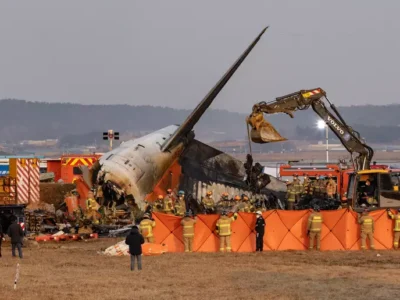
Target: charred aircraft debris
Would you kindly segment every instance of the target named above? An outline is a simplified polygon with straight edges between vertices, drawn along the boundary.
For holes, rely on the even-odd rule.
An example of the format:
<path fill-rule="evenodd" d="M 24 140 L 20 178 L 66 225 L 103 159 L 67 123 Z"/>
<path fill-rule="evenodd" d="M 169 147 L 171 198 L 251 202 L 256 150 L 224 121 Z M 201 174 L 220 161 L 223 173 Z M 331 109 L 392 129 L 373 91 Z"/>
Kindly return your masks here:
<path fill-rule="evenodd" d="M 171 125 L 142 137 L 125 142 L 115 149 L 103 155 L 97 163 L 91 168 L 91 189 L 101 192 L 106 206 L 111 202 L 115 202 L 119 205 L 125 202 L 133 202 L 135 207 L 144 213 L 148 197 L 172 165 L 178 161 L 182 171 L 178 189 L 185 191 L 196 203 L 189 204 L 193 210 L 199 202 L 204 190 L 211 188 L 215 191 L 216 198 L 226 188 L 233 194 L 246 193 L 250 195 L 261 194 L 267 199 L 270 192 L 274 193 L 283 200 L 286 186 L 283 182 L 262 173 L 262 168 L 259 164 L 253 165 L 248 160 L 245 164 L 234 158 L 194 139 L 194 133 L 193 128 L 258 42 L 269 27 L 265 27 L 261 32 L 204 98 L 181 125 Z"/>

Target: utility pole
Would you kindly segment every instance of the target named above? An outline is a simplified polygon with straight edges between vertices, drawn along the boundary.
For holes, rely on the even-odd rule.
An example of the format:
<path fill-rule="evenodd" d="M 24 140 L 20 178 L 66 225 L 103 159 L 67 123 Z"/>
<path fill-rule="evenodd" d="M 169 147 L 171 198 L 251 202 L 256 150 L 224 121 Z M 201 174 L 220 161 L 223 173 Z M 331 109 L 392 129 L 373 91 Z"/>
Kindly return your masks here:
<path fill-rule="evenodd" d="M 112 130 L 108 130 L 107 132 L 103 132 L 103 140 L 109 140 L 109 144 L 110 150 L 111 152 L 113 148 L 113 140 L 119 140 L 119 132 L 115 132 Z"/>
<path fill-rule="evenodd" d="M 324 120 L 319 120 L 317 123 L 317 127 L 320 129 L 325 129 L 326 147 L 326 162 L 329 163 L 329 152 L 328 135 L 329 128 L 328 126 Z"/>
<path fill-rule="evenodd" d="M 325 126 L 326 134 L 326 160 L 328 164 L 329 162 L 329 150 L 328 137 L 328 133 L 329 129 L 327 125 Z"/>

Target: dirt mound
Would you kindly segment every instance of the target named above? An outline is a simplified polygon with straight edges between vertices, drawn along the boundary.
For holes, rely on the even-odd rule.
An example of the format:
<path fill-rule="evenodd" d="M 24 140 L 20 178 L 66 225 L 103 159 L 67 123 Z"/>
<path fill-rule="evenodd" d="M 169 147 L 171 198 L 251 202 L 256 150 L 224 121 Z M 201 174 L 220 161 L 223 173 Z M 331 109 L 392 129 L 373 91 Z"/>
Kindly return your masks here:
<path fill-rule="evenodd" d="M 51 183 L 40 183 L 40 201 L 46 203 L 50 204 L 54 204 L 55 207 L 58 207 L 64 200 L 64 196 L 69 192 L 75 189 L 76 188 L 75 184 L 71 184 Z"/>

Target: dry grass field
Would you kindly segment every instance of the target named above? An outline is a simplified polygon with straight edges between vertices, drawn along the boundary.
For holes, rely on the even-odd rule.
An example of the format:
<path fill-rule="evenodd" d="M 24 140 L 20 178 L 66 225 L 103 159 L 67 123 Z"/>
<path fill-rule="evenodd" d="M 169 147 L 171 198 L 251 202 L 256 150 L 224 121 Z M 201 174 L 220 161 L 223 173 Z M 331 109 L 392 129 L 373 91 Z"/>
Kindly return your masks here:
<path fill-rule="evenodd" d="M 217 253 L 169 254 L 143 258 L 143 271 L 130 272 L 128 257 L 108 257 L 100 255 L 98 251 L 115 243 L 118 239 L 102 239 L 83 242 L 50 243 L 43 245 L 31 244 L 24 248 L 25 259 L 21 260 L 11 258 L 10 247 L 7 243 L 3 248 L 3 258 L 0 258 L 0 299 L 26 300 L 45 299 L 67 300 L 74 299 L 108 299 L 112 300 L 133 299 L 307 299 L 389 299 L 400 293 L 400 252 L 391 251 L 343 252 L 299 252 L 295 251 L 254 253 L 245 254 L 239 253 L 221 254 Z M 17 289 L 13 291 L 13 283 L 17 262 L 21 263 L 21 274 Z"/>

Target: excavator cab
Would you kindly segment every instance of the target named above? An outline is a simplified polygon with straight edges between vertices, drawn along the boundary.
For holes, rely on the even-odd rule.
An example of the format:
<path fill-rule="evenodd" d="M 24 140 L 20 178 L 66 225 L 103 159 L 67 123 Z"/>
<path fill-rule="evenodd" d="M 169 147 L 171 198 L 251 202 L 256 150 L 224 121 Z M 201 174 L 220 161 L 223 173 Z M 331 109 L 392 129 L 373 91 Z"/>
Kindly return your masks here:
<path fill-rule="evenodd" d="M 346 194 L 347 204 L 356 210 L 361 210 L 361 206 L 364 204 L 369 207 L 374 208 L 387 208 L 400 207 L 400 194 L 394 187 L 390 173 L 386 170 L 364 170 L 350 175 L 349 180 L 348 189 Z"/>

